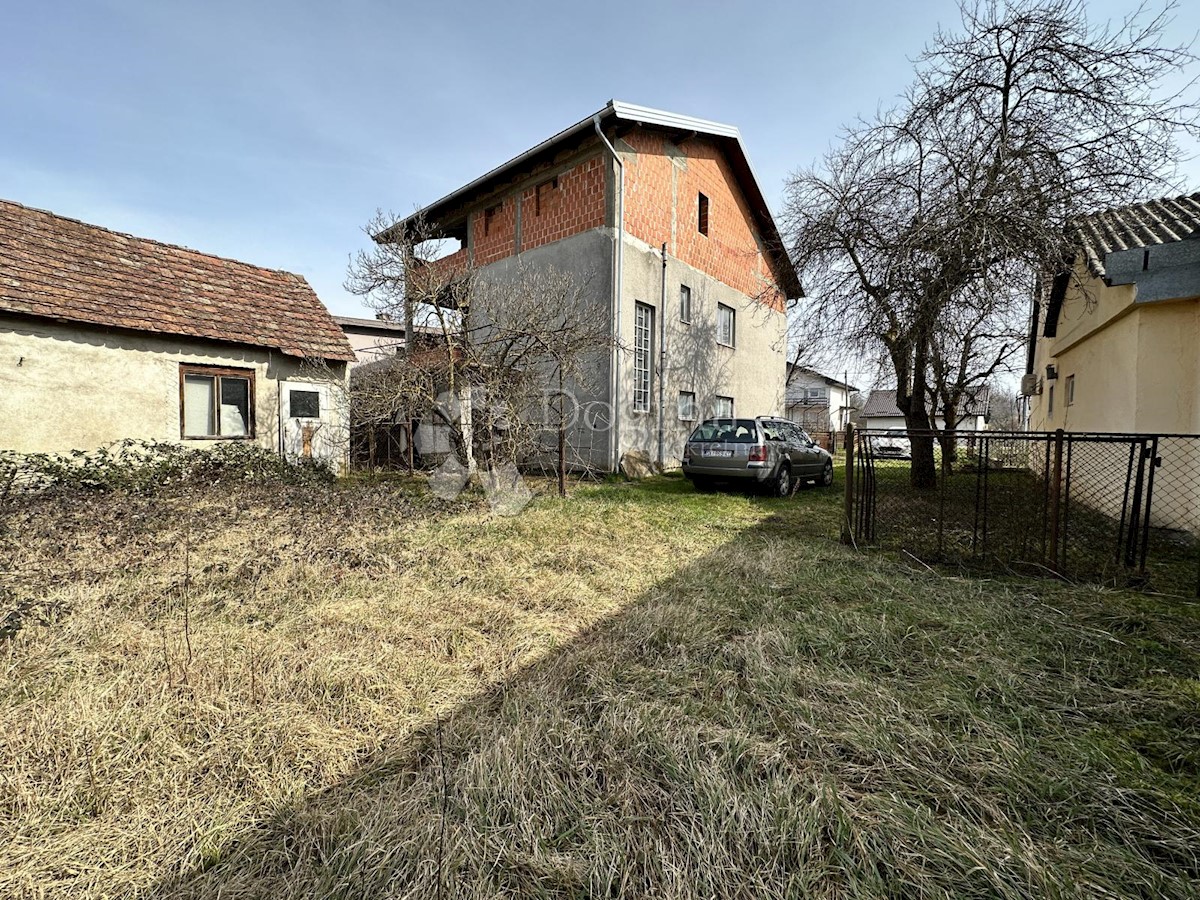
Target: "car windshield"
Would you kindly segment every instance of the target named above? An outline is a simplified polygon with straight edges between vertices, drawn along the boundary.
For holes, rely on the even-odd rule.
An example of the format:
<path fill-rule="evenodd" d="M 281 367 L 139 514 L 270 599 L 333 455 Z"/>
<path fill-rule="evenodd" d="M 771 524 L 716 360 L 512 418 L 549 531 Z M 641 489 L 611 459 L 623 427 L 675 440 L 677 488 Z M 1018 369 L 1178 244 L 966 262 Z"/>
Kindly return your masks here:
<path fill-rule="evenodd" d="M 689 439 L 690 442 L 719 442 L 752 443 L 758 441 L 756 421 L 752 419 L 716 419 L 703 422 L 695 429 Z"/>

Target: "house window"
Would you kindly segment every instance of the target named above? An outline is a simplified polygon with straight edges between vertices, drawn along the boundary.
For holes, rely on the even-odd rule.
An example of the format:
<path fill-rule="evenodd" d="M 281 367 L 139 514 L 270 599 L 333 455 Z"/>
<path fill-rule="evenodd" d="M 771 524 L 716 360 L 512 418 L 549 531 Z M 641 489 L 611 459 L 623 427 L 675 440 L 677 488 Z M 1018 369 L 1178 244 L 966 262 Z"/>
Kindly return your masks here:
<path fill-rule="evenodd" d="M 498 204 L 484 209 L 484 235 L 489 236 L 494 227 L 495 220 L 502 206 Z"/>
<path fill-rule="evenodd" d="M 735 347 L 735 310 L 731 307 L 718 303 L 717 312 L 717 342 L 725 346 Z"/>
<path fill-rule="evenodd" d="M 654 316 L 654 309 L 648 305 L 638 302 L 635 306 L 634 344 L 633 408 L 635 412 L 648 412 L 650 408 L 650 401 L 652 382 L 652 355 Z"/>
<path fill-rule="evenodd" d="M 807 403 L 820 403 L 828 400 L 828 395 L 827 388 L 821 387 L 805 388 L 805 398 Z"/>
<path fill-rule="evenodd" d="M 1066 380 L 1066 405 L 1069 406 L 1073 405 L 1074 401 L 1075 385 L 1075 375 L 1069 375 Z"/>
<path fill-rule="evenodd" d="M 1054 395 L 1055 389 L 1054 385 L 1050 385 L 1048 392 L 1047 414 L 1051 419 L 1054 414 Z"/>
<path fill-rule="evenodd" d="M 679 394 L 678 407 L 678 416 L 681 421 L 694 421 L 696 418 L 696 393 L 689 391 L 681 391 Z"/>
<path fill-rule="evenodd" d="M 291 418 L 320 418 L 320 395 L 318 391 L 300 390 L 289 390 L 289 409 Z"/>
<path fill-rule="evenodd" d="M 680 320 L 684 323 L 690 323 L 691 319 L 691 304 L 692 300 L 690 287 L 686 285 L 680 285 Z"/>
<path fill-rule="evenodd" d="M 247 369 L 222 369 L 204 366 L 180 366 L 181 438 L 224 439 L 252 438 L 254 434 L 253 403 L 254 391 L 254 372 Z"/>
<path fill-rule="evenodd" d="M 558 188 L 558 179 L 556 177 L 541 183 L 535 189 L 535 216 L 540 216 L 550 198 L 551 192 Z"/>
<path fill-rule="evenodd" d="M 702 193 L 698 193 L 698 232 L 707 236 L 709 233 L 709 198 Z"/>
<path fill-rule="evenodd" d="M 732 419 L 734 415 L 734 401 L 732 397 L 722 396 L 719 395 L 715 397 L 714 410 L 714 416 L 717 418 L 727 418 Z"/>

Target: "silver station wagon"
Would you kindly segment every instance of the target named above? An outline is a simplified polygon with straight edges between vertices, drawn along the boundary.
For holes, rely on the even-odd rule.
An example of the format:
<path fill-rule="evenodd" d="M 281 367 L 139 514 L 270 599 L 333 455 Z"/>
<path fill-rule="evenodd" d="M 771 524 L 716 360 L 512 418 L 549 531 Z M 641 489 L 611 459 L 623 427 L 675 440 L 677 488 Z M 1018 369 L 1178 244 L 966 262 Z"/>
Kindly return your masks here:
<path fill-rule="evenodd" d="M 829 487 L 833 481 L 833 456 L 816 444 L 795 423 L 772 417 L 750 418 L 718 418 L 705 420 L 693 432 L 685 446 L 682 471 L 698 489 L 706 489 L 718 482 L 736 483 L 768 489 L 775 496 L 788 497 L 799 483 L 810 482 Z"/>

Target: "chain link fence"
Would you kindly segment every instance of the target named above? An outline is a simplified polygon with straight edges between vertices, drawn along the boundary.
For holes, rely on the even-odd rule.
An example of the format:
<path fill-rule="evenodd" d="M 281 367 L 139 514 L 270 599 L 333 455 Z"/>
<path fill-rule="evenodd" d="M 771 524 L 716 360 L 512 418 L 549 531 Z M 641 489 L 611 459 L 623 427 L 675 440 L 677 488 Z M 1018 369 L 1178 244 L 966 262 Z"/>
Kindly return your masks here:
<path fill-rule="evenodd" d="M 863 430 L 848 434 L 845 540 L 905 551 L 923 561 L 952 563 L 991 571 L 1056 574 L 1067 578 L 1178 595 L 1200 596 L 1200 435 L 1003 432 L 961 433 Z M 932 487 L 916 488 L 911 477 L 911 457 L 932 445 L 936 476 Z"/>

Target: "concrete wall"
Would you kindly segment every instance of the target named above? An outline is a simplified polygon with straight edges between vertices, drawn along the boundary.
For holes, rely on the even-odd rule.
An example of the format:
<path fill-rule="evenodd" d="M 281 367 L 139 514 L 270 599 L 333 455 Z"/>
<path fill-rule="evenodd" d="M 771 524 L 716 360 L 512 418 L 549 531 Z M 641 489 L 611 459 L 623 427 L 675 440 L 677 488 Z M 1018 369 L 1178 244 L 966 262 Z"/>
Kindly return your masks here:
<path fill-rule="evenodd" d="M 667 257 L 665 314 L 667 359 L 665 383 L 664 460 L 668 467 L 679 466 L 685 441 L 699 419 L 713 415 L 716 395 L 733 397 L 735 416 L 782 415 L 786 373 L 786 318 L 783 313 L 678 260 Z M 657 451 L 658 372 L 652 380 L 650 412 L 633 411 L 633 363 L 635 303 L 642 302 L 655 309 L 654 368 L 658 369 L 659 329 L 663 275 L 661 250 L 626 234 L 625 241 L 621 336 L 619 406 L 621 452 L 642 451 L 655 459 Z M 717 304 L 724 304 L 736 310 L 736 346 L 731 348 L 717 344 Z M 678 413 L 679 392 L 694 391 L 697 401 L 697 421 L 680 421 Z M 691 322 L 685 323 L 680 320 L 680 285 L 691 287 Z"/>
<path fill-rule="evenodd" d="M 189 446 L 212 447 L 220 440 L 181 440 L 180 409 L 180 364 L 194 364 L 249 369 L 254 372 L 254 443 L 270 450 L 279 449 L 279 382 L 286 379 L 312 380 L 298 359 L 264 349 L 181 338 L 177 339 L 87 328 L 44 321 L 0 317 L 0 449 L 26 453 L 92 450 L 122 439 L 184 443 Z M 344 465 L 347 434 L 344 409 L 335 410 L 332 430 L 339 431 L 340 465 Z M 345 363 L 330 365 L 338 390 L 331 392 L 344 408 Z"/>
<path fill-rule="evenodd" d="M 356 357 L 356 364 L 370 362 L 392 356 L 404 348 L 404 336 L 384 334 L 358 329 L 352 326 L 343 326 L 343 330 Z"/>

